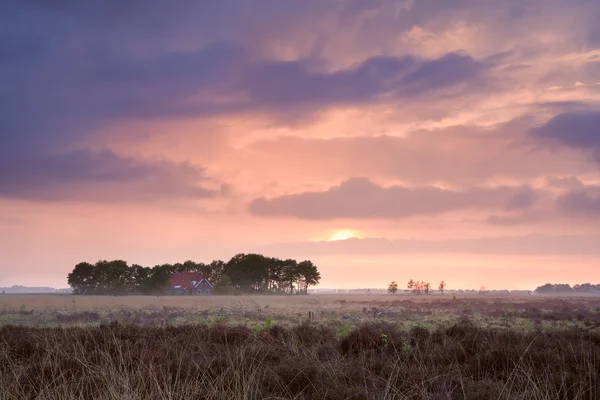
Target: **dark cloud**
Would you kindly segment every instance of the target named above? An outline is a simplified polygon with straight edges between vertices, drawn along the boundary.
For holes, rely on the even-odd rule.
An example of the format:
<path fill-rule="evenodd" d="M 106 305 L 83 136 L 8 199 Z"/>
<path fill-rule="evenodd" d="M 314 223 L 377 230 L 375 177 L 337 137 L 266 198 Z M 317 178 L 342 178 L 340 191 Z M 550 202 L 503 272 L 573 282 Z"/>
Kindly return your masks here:
<path fill-rule="evenodd" d="M 69 152 L 64 149 L 91 140 L 102 143 L 102 130 L 123 120 L 181 118 L 259 110 L 296 113 L 300 109 L 325 107 L 337 104 L 374 102 L 383 96 L 414 98 L 468 83 L 473 87 L 490 66 L 489 62 L 476 60 L 465 54 L 449 54 L 438 59 L 428 60 L 409 55 L 404 57 L 373 56 L 353 67 L 326 73 L 319 65 L 319 61 L 307 58 L 294 62 L 281 62 L 265 58 L 241 30 L 259 26 L 270 17 L 302 19 L 328 9 L 334 5 L 311 1 L 300 7 L 287 2 L 263 1 L 251 10 L 242 3 L 238 7 L 185 1 L 166 7 L 158 1 L 128 3 L 91 1 L 75 2 L 65 0 L 58 2 L 5 2 L 0 7 L 0 156 L 4 167 L 14 172 L 2 184 L 0 195 L 24 195 L 38 191 L 40 180 L 44 179 L 44 186 L 61 183 L 96 182 L 111 179 L 143 180 L 154 166 L 145 164 L 143 168 L 129 160 L 90 151 Z"/>
<path fill-rule="evenodd" d="M 0 196 L 44 200 L 72 199 L 97 200 L 154 200 L 158 198 L 188 197 L 203 198 L 215 196 L 219 191 L 204 187 L 209 181 L 202 169 L 184 163 L 178 164 L 166 161 L 157 161 L 120 157 L 109 151 L 94 151 L 84 149 L 53 154 L 20 154 L 0 159 Z M 107 193 L 100 192 L 108 189 Z"/>
<path fill-rule="evenodd" d="M 520 192 L 514 195 L 509 201 L 506 208 L 508 210 L 516 210 L 527 209 L 533 206 L 539 195 L 538 193 L 529 187 L 524 187 Z"/>
<path fill-rule="evenodd" d="M 565 113 L 557 115 L 541 126 L 531 130 L 531 134 L 536 138 L 544 142 L 556 145 L 585 150 L 590 152 L 596 161 L 600 164 L 600 111 L 592 111 L 583 113 Z"/>
<path fill-rule="evenodd" d="M 561 212 L 570 216 L 583 217 L 600 217 L 600 187 L 596 186 L 586 186 L 585 188 L 573 190 L 557 198 L 557 207 Z"/>
<path fill-rule="evenodd" d="M 441 189 L 433 186 L 412 188 L 400 186 L 382 187 L 364 178 L 351 178 L 328 190 L 320 192 L 310 192 L 288 195 L 269 199 L 259 198 L 252 201 L 249 207 L 251 214 L 270 217 L 293 217 L 312 220 L 376 218 L 403 218 L 416 215 L 435 214 L 458 210 L 477 209 L 489 210 L 513 208 L 516 204 L 520 208 L 527 207 L 523 198 L 528 197 L 531 189 L 527 187 L 472 188 L 464 191 L 456 191 Z"/>
<path fill-rule="evenodd" d="M 22 178 L 20 193 L 27 193 L 27 187 L 36 187 L 38 176 L 46 176 L 48 183 L 59 179 L 73 183 L 106 179 L 98 170 L 102 157 L 92 152 L 74 153 L 65 150 L 86 141 L 102 143 L 104 129 L 128 119 L 159 119 L 197 117 L 260 110 L 276 116 L 308 112 L 337 105 L 379 104 L 384 101 L 399 105 L 420 102 L 427 105 L 485 91 L 489 94 L 494 69 L 509 55 L 505 52 L 486 58 L 476 58 L 464 52 L 453 52 L 428 59 L 412 54 L 390 56 L 393 52 L 383 50 L 385 43 L 355 64 L 333 70 L 316 47 L 327 47 L 332 22 L 346 33 L 364 32 L 369 45 L 397 37 L 419 25 L 435 33 L 437 28 L 484 17 L 512 21 L 536 14 L 535 1 L 518 4 L 512 1 L 491 4 L 470 0 L 449 2 L 438 0 L 399 3 L 395 1 L 345 1 L 309 0 L 298 2 L 271 0 L 216 2 L 185 0 L 167 5 L 161 0 L 109 1 L 90 0 L 10 1 L 0 2 L 0 158 L 6 167 Z M 117 159 L 113 179 L 145 180 L 144 175 L 126 159 Z M 273 55 L 274 50 L 305 41 L 306 35 L 311 38 L 293 62 L 282 62 Z M 14 179 L 3 183 L 2 193 L 14 193 Z M 60 164 L 78 166 L 80 175 L 59 169 Z M 379 26 L 376 37 L 365 33 Z M 18 161 L 29 158 L 37 161 L 29 165 Z"/>
<path fill-rule="evenodd" d="M 275 106 L 313 104 L 351 103 L 358 102 L 362 103 L 374 100 L 382 96 L 400 99 L 410 97 L 414 100 L 417 97 L 435 93 L 467 83 L 474 88 L 479 86 L 483 83 L 481 79 L 492 64 L 485 61 L 477 61 L 465 54 L 449 53 L 438 59 L 430 60 L 422 60 L 412 56 L 398 57 L 388 57 L 378 56 L 370 58 L 354 67 L 339 71 L 328 73 L 314 71 L 314 67 L 308 61 L 278 62 L 267 63 L 250 68 L 249 74 L 244 77 L 240 86 L 249 94 L 253 104 Z"/>

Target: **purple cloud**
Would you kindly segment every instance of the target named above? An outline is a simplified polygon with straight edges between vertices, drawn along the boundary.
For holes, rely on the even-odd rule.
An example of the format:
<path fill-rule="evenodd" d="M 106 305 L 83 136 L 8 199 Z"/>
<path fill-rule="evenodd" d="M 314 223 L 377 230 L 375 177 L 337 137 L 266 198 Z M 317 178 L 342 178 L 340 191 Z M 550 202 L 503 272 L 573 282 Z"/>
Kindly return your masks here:
<path fill-rule="evenodd" d="M 526 3 L 428 0 L 415 2 L 399 8 L 397 2 L 386 0 L 376 2 L 312 0 L 297 2 L 270 0 L 219 2 L 180 1 L 167 5 L 159 0 L 121 2 L 92 0 L 84 1 L 59 0 L 55 1 L 9 1 L 0 3 L 0 156 L 4 166 L 22 178 L 20 194 L 36 186 L 36 176 L 56 177 L 65 182 L 101 181 L 108 178 L 98 174 L 100 157 L 93 152 L 71 153 L 64 150 L 94 137 L 96 143 L 102 143 L 104 128 L 127 119 L 158 119 L 199 117 L 259 110 L 270 112 L 274 116 L 304 113 L 338 105 L 378 104 L 384 101 L 400 106 L 407 103 L 432 103 L 474 93 L 489 92 L 495 69 L 509 53 L 500 48 L 496 56 L 475 57 L 468 53 L 456 51 L 428 58 L 408 52 L 394 52 L 394 41 L 417 25 L 437 35 L 441 26 L 449 26 L 458 21 L 490 21 L 490 15 L 503 23 L 516 23 L 536 16 L 538 0 Z M 364 32 L 367 43 L 357 44 L 354 50 L 377 44 L 361 61 L 332 70 L 324 51 L 332 35 L 331 24 L 348 33 Z M 282 61 L 272 54 L 283 44 L 294 45 L 308 36 L 316 42 L 299 51 L 295 61 Z M 145 179 L 138 164 L 117 157 L 118 173 L 133 181 Z M 595 3 L 578 1 L 577 10 L 594 16 Z M 80 175 L 58 169 L 60 165 L 77 165 Z M 14 191 L 6 181 L 0 195 Z M 554 0 L 552 4 L 567 7 L 570 1 Z M 593 39 L 597 28 L 593 23 L 588 36 Z M 29 157 L 37 161 L 29 164 L 18 161 Z M 376 28 L 379 38 L 366 33 Z M 596 157 L 600 162 L 600 149 L 595 144 Z M 91 159 L 82 163 L 82 153 Z"/>
<path fill-rule="evenodd" d="M 561 196 L 557 200 L 557 207 L 561 212 L 570 216 L 583 217 L 588 217 L 592 216 L 596 217 L 600 217 L 600 187 L 596 186 L 588 186 L 584 188 L 573 190 Z"/>
<path fill-rule="evenodd" d="M 522 190 L 513 196 L 509 201 L 506 207 L 507 210 L 516 210 L 527 209 L 532 207 L 539 196 L 537 192 L 531 188 L 526 186 L 522 188 Z"/>
<path fill-rule="evenodd" d="M 565 113 L 557 115 L 541 126 L 531 130 L 532 135 L 543 142 L 589 151 L 597 162 L 600 163 L 600 111 L 591 111 L 583 113 Z"/>
<path fill-rule="evenodd" d="M 386 218 L 404 218 L 417 215 L 436 214 L 459 210 L 477 209 L 490 210 L 496 209 L 501 210 L 516 207 L 523 208 L 527 207 L 525 197 L 530 205 L 533 200 L 529 199 L 531 189 L 526 187 L 471 188 L 463 191 L 446 190 L 431 186 L 412 188 L 401 186 L 382 187 L 365 178 L 351 178 L 325 191 L 300 193 L 272 198 L 257 198 L 250 203 L 249 208 L 251 214 L 268 217 L 292 217 L 311 220 L 354 219 L 369 218 L 375 219 Z"/>
<path fill-rule="evenodd" d="M 219 195 L 219 191 L 205 187 L 209 180 L 201 169 L 185 163 L 146 160 L 119 156 L 110 151 L 94 151 L 83 149 L 73 151 L 49 154 L 18 154 L 0 159 L 0 196 L 44 200 L 72 199 L 97 200 L 152 200 L 160 198 L 190 197 L 203 198 Z M 104 195 L 98 195 L 98 189 L 119 188 Z M 95 193 L 91 195 L 85 190 L 77 190 L 83 186 Z"/>
<path fill-rule="evenodd" d="M 449 53 L 437 59 L 425 60 L 413 56 L 393 57 L 375 56 L 353 67 L 329 73 L 320 72 L 307 60 L 288 62 L 269 62 L 250 67 L 250 72 L 241 79 L 240 88 L 248 93 L 253 104 L 258 105 L 262 104 L 282 107 L 286 105 L 293 106 L 308 104 L 325 106 L 337 103 L 363 103 L 372 101 L 382 96 L 390 97 L 398 99 L 418 97 L 434 93 L 463 84 L 468 84 L 474 89 L 483 83 L 481 79 L 493 64 L 488 61 L 477 61 L 465 54 Z"/>

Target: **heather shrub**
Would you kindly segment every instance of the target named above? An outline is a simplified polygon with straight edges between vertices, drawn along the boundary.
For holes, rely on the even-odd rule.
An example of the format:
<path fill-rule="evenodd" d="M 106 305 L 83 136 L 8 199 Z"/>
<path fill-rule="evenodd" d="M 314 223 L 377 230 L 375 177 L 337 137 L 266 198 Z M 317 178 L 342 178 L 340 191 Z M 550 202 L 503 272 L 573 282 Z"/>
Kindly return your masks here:
<path fill-rule="evenodd" d="M 600 335 L 578 328 L 562 330 L 527 332 L 478 327 L 469 320 L 464 319 L 448 327 L 429 329 L 418 326 L 406 331 L 388 322 L 376 321 L 362 323 L 351 328 L 346 337 L 336 337 L 336 327 L 307 322 L 289 327 L 273 325 L 256 333 L 246 326 L 220 324 L 214 325 L 144 326 L 109 323 L 94 327 L 52 328 L 9 326 L 0 327 L 0 391 L 4 398 L 83 399 L 144 399 L 149 398 L 252 399 L 275 398 L 311 399 L 511 399 L 516 398 L 539 399 L 559 398 L 578 399 L 600 398 Z"/>

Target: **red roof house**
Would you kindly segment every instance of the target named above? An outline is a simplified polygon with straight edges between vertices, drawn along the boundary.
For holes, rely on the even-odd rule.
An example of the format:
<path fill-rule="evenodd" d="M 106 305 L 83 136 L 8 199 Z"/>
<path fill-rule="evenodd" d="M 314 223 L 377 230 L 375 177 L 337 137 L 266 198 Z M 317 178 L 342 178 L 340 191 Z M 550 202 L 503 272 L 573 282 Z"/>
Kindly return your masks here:
<path fill-rule="evenodd" d="M 171 277 L 170 281 L 169 290 L 172 294 L 187 294 L 191 295 L 196 294 L 210 294 L 213 285 L 199 272 L 184 272 L 180 273 L 177 273 Z"/>

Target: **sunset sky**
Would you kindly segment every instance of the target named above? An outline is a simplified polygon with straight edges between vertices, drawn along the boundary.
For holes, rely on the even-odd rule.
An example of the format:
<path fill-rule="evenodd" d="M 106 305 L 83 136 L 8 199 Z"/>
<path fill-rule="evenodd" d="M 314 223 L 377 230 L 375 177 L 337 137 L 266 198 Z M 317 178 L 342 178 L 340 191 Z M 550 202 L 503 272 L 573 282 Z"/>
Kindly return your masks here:
<path fill-rule="evenodd" d="M 321 287 L 386 287 L 391 280 L 447 281 L 449 288 L 532 289 L 547 282 L 600 282 L 600 3 L 596 0 L 177 0 L 76 0 L 0 1 L 0 286 L 21 285 L 66 287 L 66 276 L 77 262 L 119 259 L 150 266 L 166 262 L 226 260 L 240 251 L 315 261 L 322 274 Z"/>

